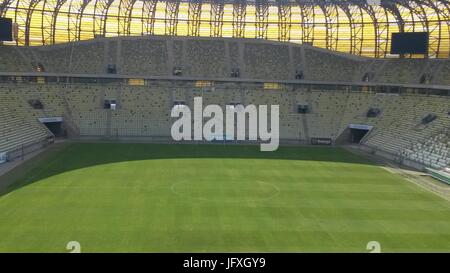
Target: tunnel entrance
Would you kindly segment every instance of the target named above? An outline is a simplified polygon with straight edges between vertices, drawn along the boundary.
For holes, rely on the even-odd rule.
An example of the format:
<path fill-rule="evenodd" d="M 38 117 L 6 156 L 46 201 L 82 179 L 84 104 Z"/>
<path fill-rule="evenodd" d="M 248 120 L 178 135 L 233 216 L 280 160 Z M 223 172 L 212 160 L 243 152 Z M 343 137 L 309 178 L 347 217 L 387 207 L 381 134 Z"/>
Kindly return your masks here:
<path fill-rule="evenodd" d="M 369 125 L 361 124 L 349 124 L 348 128 L 349 130 L 349 139 L 350 143 L 357 144 L 361 143 L 361 142 L 366 135 L 373 129 L 373 126 Z"/>
<path fill-rule="evenodd" d="M 350 142 L 354 144 L 359 144 L 364 137 L 369 131 L 370 130 L 362 129 L 356 129 L 350 128 Z"/>
<path fill-rule="evenodd" d="M 52 117 L 48 118 L 39 118 L 39 121 L 45 126 L 53 133 L 55 137 L 63 137 L 64 135 L 63 131 L 62 126 L 63 119 L 60 117 Z"/>

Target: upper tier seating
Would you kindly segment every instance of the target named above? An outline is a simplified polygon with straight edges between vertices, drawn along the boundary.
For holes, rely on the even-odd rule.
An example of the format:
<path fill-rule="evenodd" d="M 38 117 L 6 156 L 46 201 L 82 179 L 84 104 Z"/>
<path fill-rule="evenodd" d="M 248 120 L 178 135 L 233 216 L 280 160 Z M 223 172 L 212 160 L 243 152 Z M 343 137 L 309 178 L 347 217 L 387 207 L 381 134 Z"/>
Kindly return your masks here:
<path fill-rule="evenodd" d="M 396 84 L 418 84 L 423 83 L 449 85 L 450 60 L 406 59 L 374 59 L 330 51 L 312 46 L 252 39 L 207 38 L 189 37 L 145 36 L 142 37 L 125 37 L 101 38 L 85 41 L 47 46 L 29 47 L 0 46 L 0 72 L 35 72 L 89 74 L 111 74 L 142 76 L 160 76 L 171 77 L 175 74 L 180 77 L 193 77 L 206 79 L 229 78 L 255 79 L 262 80 L 305 80 L 329 82 L 356 82 L 367 81 Z"/>
<path fill-rule="evenodd" d="M 11 46 L 4 46 L 0 45 L 0 71 L 13 72 L 22 72 L 33 71 L 31 64 L 31 60 L 28 61 L 22 56 L 19 48 Z"/>
<path fill-rule="evenodd" d="M 381 70 L 377 76 L 377 81 L 385 83 L 419 83 L 420 75 L 424 68 L 426 64 L 426 61 L 419 59 L 394 59 L 389 61 L 389 65 L 385 65 Z"/>
<path fill-rule="evenodd" d="M 244 62 L 245 72 L 248 78 L 265 79 L 269 80 L 272 79 L 292 79 L 290 68 L 289 49 L 287 45 L 281 45 L 258 43 L 245 43 L 244 54 Z"/>
<path fill-rule="evenodd" d="M 121 44 L 121 49 L 122 63 L 119 69 L 119 73 L 131 75 L 154 75 L 158 76 L 167 74 L 169 70 L 167 62 L 168 58 L 167 45 L 165 40 L 157 40 L 137 39 L 135 40 L 123 40 Z M 118 54 L 113 51 L 117 48 L 109 48 L 110 54 Z M 113 63 L 115 62 L 108 61 L 108 63 Z"/>
<path fill-rule="evenodd" d="M 359 74 L 358 68 L 360 67 L 360 62 L 349 58 L 319 49 L 313 48 L 305 48 L 306 62 L 306 79 L 314 80 L 319 81 L 337 81 L 352 82 L 355 74 Z"/>
<path fill-rule="evenodd" d="M 448 85 L 450 85 L 450 61 L 446 61 L 448 62 L 443 62 L 439 70 L 437 71 L 435 76 L 434 77 L 433 82 L 437 84 Z"/>
<path fill-rule="evenodd" d="M 105 69 L 103 61 L 104 47 L 104 43 L 94 41 L 92 42 L 82 42 L 51 46 L 46 46 L 34 48 L 34 55 L 38 62 L 44 65 L 45 72 L 64 73 L 89 74 L 92 73 L 105 73 Z"/>
<path fill-rule="evenodd" d="M 224 53 L 225 51 L 225 43 L 221 41 L 199 40 L 187 40 L 184 45 L 186 53 L 183 56 L 184 63 L 182 65 L 183 75 L 197 77 L 212 77 L 221 78 L 228 77 L 229 71 L 227 65 L 227 59 Z"/>

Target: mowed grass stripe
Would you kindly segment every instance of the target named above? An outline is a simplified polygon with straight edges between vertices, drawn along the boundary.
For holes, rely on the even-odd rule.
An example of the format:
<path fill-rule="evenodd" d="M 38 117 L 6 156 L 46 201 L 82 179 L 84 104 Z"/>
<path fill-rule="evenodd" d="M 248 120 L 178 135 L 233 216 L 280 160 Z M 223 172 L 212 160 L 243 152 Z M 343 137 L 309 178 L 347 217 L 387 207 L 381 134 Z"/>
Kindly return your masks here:
<path fill-rule="evenodd" d="M 422 193 L 417 194 L 373 193 L 368 192 L 356 193 L 353 192 L 347 193 L 343 191 L 335 192 L 331 190 L 326 191 L 294 190 L 286 191 L 281 187 L 279 194 L 273 193 L 274 197 L 267 201 L 267 195 L 253 201 L 259 205 L 269 202 L 276 202 L 282 204 L 283 207 L 290 208 L 304 209 L 309 208 L 331 208 L 349 209 L 353 208 L 378 210 L 379 209 L 413 209 L 439 211 L 448 211 L 448 202 L 444 200 L 430 200 L 427 196 Z M 51 205 L 55 202 L 63 202 L 72 193 L 75 199 L 82 195 L 102 198 L 106 200 L 118 191 L 131 194 L 130 190 L 131 184 L 130 187 L 117 186 L 96 188 L 90 187 L 68 186 L 65 188 L 34 188 L 19 190 L 22 196 L 27 196 L 27 199 L 18 205 L 22 207 L 26 204 L 42 203 Z M 187 203 L 194 202 L 207 203 L 220 203 L 216 205 L 222 206 L 222 200 L 215 201 L 214 195 L 224 190 L 220 188 L 225 184 L 221 184 L 216 187 L 207 187 L 199 189 L 203 198 L 198 198 L 190 196 L 179 196 L 182 200 L 187 200 Z M 158 195 L 159 193 L 163 195 L 171 194 L 170 189 L 171 185 L 166 185 L 162 191 L 155 187 L 143 188 L 139 188 L 139 190 L 150 195 Z M 242 200 L 236 200 L 238 204 L 248 203 L 248 199 Z M 9 206 L 14 206 L 14 200 L 9 202 Z M 160 199 L 156 196 L 151 198 Z M 195 191 L 195 187 L 191 190 Z"/>

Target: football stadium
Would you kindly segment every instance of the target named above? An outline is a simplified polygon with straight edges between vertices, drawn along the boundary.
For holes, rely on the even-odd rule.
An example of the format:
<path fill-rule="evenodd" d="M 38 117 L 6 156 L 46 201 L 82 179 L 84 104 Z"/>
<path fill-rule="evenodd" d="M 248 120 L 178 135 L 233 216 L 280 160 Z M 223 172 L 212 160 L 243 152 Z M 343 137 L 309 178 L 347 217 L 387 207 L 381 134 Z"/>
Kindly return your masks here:
<path fill-rule="evenodd" d="M 450 252 L 450 0 L 0 0 L 0 252 L 67 253 L 71 252 L 218 253 L 289 253 Z"/>

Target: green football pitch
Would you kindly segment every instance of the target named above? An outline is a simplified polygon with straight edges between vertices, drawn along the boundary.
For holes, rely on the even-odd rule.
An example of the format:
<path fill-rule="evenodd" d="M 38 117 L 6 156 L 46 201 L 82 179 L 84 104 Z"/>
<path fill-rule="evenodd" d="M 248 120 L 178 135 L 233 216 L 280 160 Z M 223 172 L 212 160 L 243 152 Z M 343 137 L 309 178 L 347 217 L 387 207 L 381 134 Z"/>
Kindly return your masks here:
<path fill-rule="evenodd" d="M 369 241 L 378 241 L 382 252 L 450 252 L 450 203 L 422 189 L 400 176 L 343 149 L 324 147 L 281 147 L 277 152 L 260 152 L 258 146 L 218 145 L 170 145 L 103 143 L 68 143 L 43 153 L 0 178 L 1 182 L 15 182 L 0 193 L 0 252 L 68 252 L 65 247 L 70 240 L 80 242 L 82 252 L 369 252 L 366 248 Z"/>

